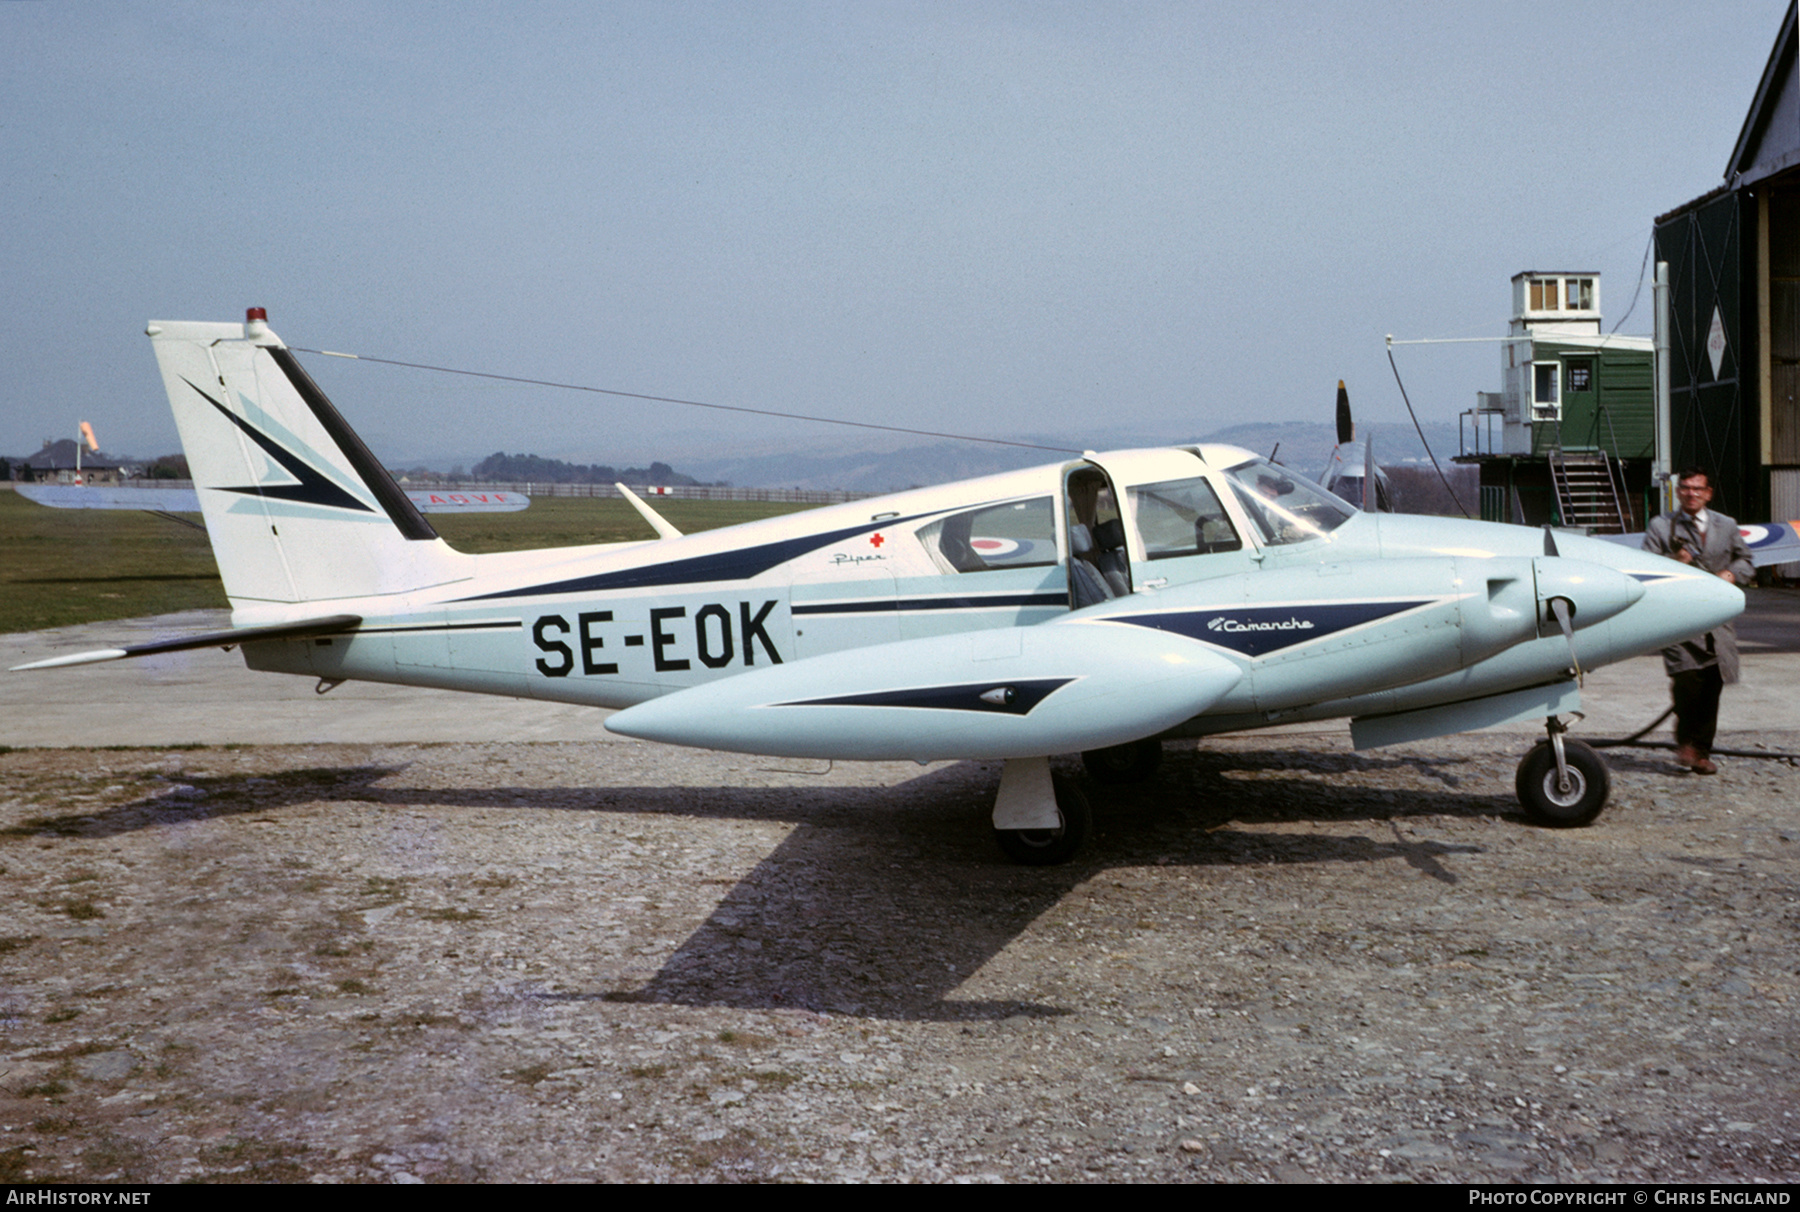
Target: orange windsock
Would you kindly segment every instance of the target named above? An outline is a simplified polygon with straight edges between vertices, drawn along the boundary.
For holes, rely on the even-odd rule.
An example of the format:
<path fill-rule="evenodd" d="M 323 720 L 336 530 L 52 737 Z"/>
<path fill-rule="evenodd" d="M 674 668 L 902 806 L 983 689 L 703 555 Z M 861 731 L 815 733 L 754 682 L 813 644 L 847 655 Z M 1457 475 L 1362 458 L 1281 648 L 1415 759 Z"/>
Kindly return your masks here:
<path fill-rule="evenodd" d="M 98 452 L 97 440 L 90 423 L 82 420 L 79 425 L 81 434 L 91 452 Z"/>

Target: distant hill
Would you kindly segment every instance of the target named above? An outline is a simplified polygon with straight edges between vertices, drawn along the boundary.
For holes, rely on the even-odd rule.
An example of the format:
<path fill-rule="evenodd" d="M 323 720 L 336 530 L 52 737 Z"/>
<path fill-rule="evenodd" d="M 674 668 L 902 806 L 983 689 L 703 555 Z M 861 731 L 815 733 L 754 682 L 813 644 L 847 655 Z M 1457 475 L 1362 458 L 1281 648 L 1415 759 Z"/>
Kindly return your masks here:
<path fill-rule="evenodd" d="M 509 455 L 498 452 L 475 463 L 469 477 L 479 482 L 502 483 L 527 482 L 569 484 L 611 484 L 617 482 L 648 485 L 698 485 L 700 481 L 689 475 L 676 472 L 666 463 L 654 462 L 647 468 L 628 468 L 621 470 L 606 465 L 569 463 L 558 459 L 522 454 Z"/>
<path fill-rule="evenodd" d="M 1236 445 L 1267 457 L 1275 449 L 1280 462 L 1313 477 L 1323 469 L 1336 440 L 1332 424 L 1308 422 L 1268 423 L 1250 422 L 1200 435 L 1150 435 L 1114 433 L 1083 438 L 1066 435 L 1033 435 L 1025 440 L 1048 447 L 1061 447 L 1071 453 L 967 442 L 939 442 L 886 450 L 839 449 L 833 453 L 775 452 L 724 458 L 683 458 L 684 464 L 702 480 L 751 487 L 779 487 L 884 492 L 990 474 L 1067 459 L 1082 449 L 1116 449 L 1144 445 L 1168 445 L 1204 442 Z M 1411 426 L 1384 424 L 1365 428 L 1374 432 L 1376 457 L 1385 465 L 1426 461 L 1425 450 Z M 1456 427 L 1442 423 L 1425 427 L 1433 451 L 1444 464 L 1457 453 Z"/>

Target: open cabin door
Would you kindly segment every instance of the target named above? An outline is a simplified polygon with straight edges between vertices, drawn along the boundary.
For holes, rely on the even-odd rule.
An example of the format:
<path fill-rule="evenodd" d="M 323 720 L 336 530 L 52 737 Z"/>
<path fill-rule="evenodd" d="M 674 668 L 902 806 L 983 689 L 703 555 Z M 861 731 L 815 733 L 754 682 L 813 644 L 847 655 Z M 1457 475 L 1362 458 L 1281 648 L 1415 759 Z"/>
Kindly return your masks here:
<path fill-rule="evenodd" d="M 1114 486 L 1106 471 L 1093 462 L 1072 465 L 1064 474 L 1066 543 L 1070 608 L 1078 609 L 1132 593 L 1130 552 L 1127 547 L 1125 525 Z"/>

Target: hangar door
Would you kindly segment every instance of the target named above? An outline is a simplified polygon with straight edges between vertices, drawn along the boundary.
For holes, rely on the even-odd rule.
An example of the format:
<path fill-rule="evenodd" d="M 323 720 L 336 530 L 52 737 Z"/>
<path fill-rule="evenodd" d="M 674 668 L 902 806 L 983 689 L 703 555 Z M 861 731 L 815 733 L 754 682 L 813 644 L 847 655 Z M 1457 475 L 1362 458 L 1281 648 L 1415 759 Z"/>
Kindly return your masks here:
<path fill-rule="evenodd" d="M 1671 328 L 1670 402 L 1673 468 L 1699 465 L 1715 480 L 1717 508 L 1738 517 L 1750 516 L 1747 507 L 1761 495 L 1753 433 L 1747 432 L 1740 366 L 1750 364 L 1749 335 L 1741 328 L 1743 213 L 1741 194 L 1729 192 L 1666 218 L 1655 230 L 1656 257 L 1669 263 L 1671 290 Z"/>

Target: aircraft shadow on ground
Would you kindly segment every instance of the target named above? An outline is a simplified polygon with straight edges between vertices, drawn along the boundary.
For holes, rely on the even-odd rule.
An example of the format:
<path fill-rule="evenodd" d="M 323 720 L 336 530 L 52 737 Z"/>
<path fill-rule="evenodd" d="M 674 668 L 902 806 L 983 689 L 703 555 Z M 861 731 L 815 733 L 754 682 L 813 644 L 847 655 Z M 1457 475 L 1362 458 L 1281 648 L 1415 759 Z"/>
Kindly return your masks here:
<path fill-rule="evenodd" d="M 607 988 L 543 996 L 767 1009 L 792 1008 L 895 1019 L 977 1020 L 1061 1014 L 1063 1008 L 1034 998 L 969 999 L 956 996 L 959 988 L 1079 885 L 1110 868 L 1151 866 L 1201 868 L 1399 861 L 1444 884 L 1455 884 L 1454 858 L 1483 848 L 1405 838 L 1398 822 L 1431 815 L 1512 816 L 1517 810 L 1510 796 L 1474 794 L 1462 787 L 1455 763 L 1311 753 L 1205 751 L 1171 755 L 1155 779 L 1133 788 L 1093 788 L 1096 830 L 1079 861 L 1057 868 L 1021 868 L 1006 862 L 992 840 L 989 817 L 999 764 L 958 763 L 891 786 L 495 788 L 416 788 L 393 784 L 405 770 L 379 766 L 305 769 L 260 777 L 187 778 L 193 789 L 97 812 L 28 822 L 40 834 L 93 837 L 334 799 L 417 808 L 527 808 L 793 823 L 797 827 L 736 884 L 648 981 L 620 978 Z M 1430 773 L 1442 788 L 1396 791 L 1379 785 L 1386 767 Z M 1300 820 L 1313 822 L 1310 831 L 1273 833 L 1239 827 Z M 1357 770 L 1365 785 L 1325 782 Z"/>
<path fill-rule="evenodd" d="M 386 803 L 389 797 L 376 785 L 402 771 L 400 767 L 361 766 L 316 768 L 286 771 L 270 776 L 184 776 L 159 794 L 95 811 L 35 816 L 0 831 L 13 836 L 108 838 L 156 827 L 277 810 L 293 805 L 328 800 L 368 800 Z"/>
<path fill-rule="evenodd" d="M 971 798 L 954 767 L 894 787 L 894 803 L 850 825 L 860 837 L 827 836 L 828 828 L 809 824 L 794 831 L 736 886 L 631 1000 L 755 1008 L 794 1007 L 898 1019 L 962 1020 L 1062 1014 L 1062 1008 L 1033 999 L 974 999 L 956 995 L 959 988 L 1079 885 L 1112 867 L 1203 867 L 1403 861 L 1433 879 L 1455 883 L 1443 860 L 1479 847 L 1405 840 L 1391 822 L 1382 822 L 1392 841 L 1351 833 L 1271 835 L 1221 826 L 1227 814 L 1166 802 L 1155 810 L 1103 801 L 1097 804 L 1098 833 L 1079 861 L 1060 868 L 1019 868 L 1006 863 L 993 844 L 988 818 L 992 782 L 981 780 L 985 794 Z M 1155 784 L 1138 794 L 1147 802 L 1157 797 Z"/>

